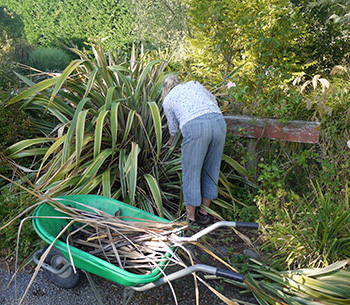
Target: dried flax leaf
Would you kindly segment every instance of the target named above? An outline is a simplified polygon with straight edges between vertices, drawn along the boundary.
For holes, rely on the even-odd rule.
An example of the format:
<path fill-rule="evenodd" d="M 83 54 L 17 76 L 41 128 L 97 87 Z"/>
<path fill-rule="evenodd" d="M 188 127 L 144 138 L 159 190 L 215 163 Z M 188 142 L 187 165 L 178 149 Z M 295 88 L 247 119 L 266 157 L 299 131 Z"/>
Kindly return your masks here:
<path fill-rule="evenodd" d="M 224 302 L 229 305 L 239 305 L 239 304 L 229 299 L 212 287 L 206 282 L 202 279 L 203 278 L 198 277 L 199 281 L 201 282 L 211 291 L 217 296 Z"/>
<path fill-rule="evenodd" d="M 89 223 L 89 228 L 93 230 L 89 233 L 85 228 L 83 233 L 87 234 L 86 240 L 83 238 L 77 238 L 76 245 L 91 246 L 92 250 L 88 251 L 89 253 L 108 260 L 112 263 L 116 262 L 121 267 L 126 266 L 131 269 L 130 262 L 135 264 L 134 269 L 141 267 L 134 263 L 141 262 L 149 262 L 153 259 L 148 268 L 154 268 L 154 264 L 157 264 L 166 260 L 165 255 L 171 250 L 172 242 L 165 243 L 169 236 L 176 232 L 172 223 L 171 225 L 160 223 L 152 222 L 151 224 L 143 220 L 140 222 L 130 222 L 122 220 L 117 217 L 113 217 L 109 216 L 105 218 L 87 213 L 81 213 L 75 208 L 73 217 L 79 212 L 81 219 L 78 221 Z M 122 253 L 124 257 L 124 265 L 121 261 Z M 171 229 L 171 231 L 166 230 Z"/>
<path fill-rule="evenodd" d="M 211 251 L 201 244 L 197 242 L 196 245 L 209 254 L 222 263 L 226 266 L 230 268 L 233 271 L 237 273 L 239 273 L 239 271 L 237 271 L 234 267 L 227 263 Z"/>
<path fill-rule="evenodd" d="M 116 258 L 117 258 L 117 261 L 120 268 L 122 268 L 122 264 L 117 250 L 114 243 L 113 242 L 109 243 L 111 244 L 112 248 Z M 111 241 L 112 237 L 112 236 L 109 228 L 107 228 L 108 236 Z"/>
<path fill-rule="evenodd" d="M 339 74 L 340 75 L 346 74 L 348 72 L 346 68 L 340 65 L 335 65 L 337 66 L 334 66 L 330 74 L 333 75 Z"/>
<path fill-rule="evenodd" d="M 29 283 L 27 287 L 20 300 L 18 305 L 22 304 L 25 298 L 39 271 L 47 256 L 52 248 L 54 244 L 62 235 L 62 234 L 76 221 L 72 220 L 67 225 L 57 236 L 54 240 L 48 247 L 45 252 L 41 256 L 38 265 L 37 265 Z M 35 218 L 33 217 L 28 217 L 24 219 L 21 222 L 18 233 L 18 238 L 24 221 L 28 219 Z M 17 242 L 16 253 L 16 260 L 18 256 L 18 248 L 19 242 Z M 72 266 L 75 273 L 76 271 L 73 262 L 73 260 L 71 260 Z"/>
<path fill-rule="evenodd" d="M 84 224 L 84 228 L 74 234 L 70 234 L 71 240 L 68 242 L 73 242 L 76 247 L 91 247 L 89 253 L 93 253 L 116 264 L 124 269 L 131 270 L 136 273 L 147 274 L 157 267 L 166 278 L 164 271 L 159 264 L 165 262 L 181 265 L 185 265 L 172 250 L 172 247 L 176 247 L 181 246 L 172 237 L 177 235 L 184 227 L 179 228 L 179 224 L 169 223 L 161 223 L 150 221 L 140 220 L 133 218 L 119 217 L 115 217 L 108 215 L 98 215 L 91 213 L 85 211 L 81 213 L 78 208 L 68 212 L 64 211 L 76 222 Z M 194 274 L 196 289 L 196 303 L 199 304 L 199 293 L 196 275 Z M 176 301 L 176 296 L 172 286 L 171 288 Z M 193 265 L 193 260 L 190 259 Z"/>

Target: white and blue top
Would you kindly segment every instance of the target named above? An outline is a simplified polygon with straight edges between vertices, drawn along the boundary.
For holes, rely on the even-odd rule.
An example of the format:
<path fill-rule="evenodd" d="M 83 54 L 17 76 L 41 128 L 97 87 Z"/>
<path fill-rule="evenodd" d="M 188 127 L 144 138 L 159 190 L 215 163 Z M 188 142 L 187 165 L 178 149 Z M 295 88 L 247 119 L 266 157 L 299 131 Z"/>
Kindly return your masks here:
<path fill-rule="evenodd" d="M 192 81 L 175 86 L 164 99 L 163 108 L 167 119 L 169 131 L 171 136 L 175 136 L 179 128 L 181 129 L 186 123 L 202 115 L 210 113 L 221 113 L 221 111 L 217 104 L 215 96 L 208 91 L 203 85 L 196 81 Z"/>

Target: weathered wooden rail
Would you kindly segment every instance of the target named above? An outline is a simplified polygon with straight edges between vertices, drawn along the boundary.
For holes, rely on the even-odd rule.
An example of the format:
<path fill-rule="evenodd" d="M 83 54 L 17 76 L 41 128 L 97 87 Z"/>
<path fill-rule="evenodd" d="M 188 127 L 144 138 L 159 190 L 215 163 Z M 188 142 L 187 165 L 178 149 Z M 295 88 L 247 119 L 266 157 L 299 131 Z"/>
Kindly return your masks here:
<path fill-rule="evenodd" d="M 278 119 L 264 118 L 259 118 L 247 116 L 231 116 L 225 116 L 228 129 L 233 135 L 255 139 L 265 138 L 276 139 L 287 141 L 305 143 L 316 143 L 319 141 L 320 129 L 320 122 L 298 121 L 290 121 L 286 123 L 281 123 Z"/>
<path fill-rule="evenodd" d="M 252 117 L 248 116 L 234 116 L 225 116 L 228 132 L 235 136 L 245 137 L 251 139 L 247 149 L 250 153 L 247 166 L 251 168 L 256 168 L 258 158 L 256 149 L 258 140 L 262 138 L 277 139 L 284 141 L 304 143 L 311 143 L 313 144 L 318 143 L 320 132 L 320 122 L 299 121 L 290 121 L 284 124 L 277 119 Z"/>

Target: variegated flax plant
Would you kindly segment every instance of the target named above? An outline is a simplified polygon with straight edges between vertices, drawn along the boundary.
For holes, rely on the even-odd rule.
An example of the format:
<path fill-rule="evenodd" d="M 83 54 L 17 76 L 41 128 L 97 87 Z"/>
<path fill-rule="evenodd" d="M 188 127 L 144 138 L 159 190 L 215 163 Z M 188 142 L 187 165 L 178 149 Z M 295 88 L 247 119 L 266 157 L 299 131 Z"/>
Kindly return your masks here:
<path fill-rule="evenodd" d="M 15 161 L 24 157 L 34 157 L 39 158 L 35 183 L 36 187 L 51 196 L 63 194 L 81 194 L 94 193 L 117 199 L 161 216 L 170 218 L 178 213 L 181 189 L 179 182 L 181 162 L 175 143 L 171 149 L 163 147 L 163 139 L 167 129 L 162 126 L 160 91 L 162 80 L 167 64 L 166 60 L 152 58 L 151 54 L 143 54 L 134 48 L 126 55 L 117 51 L 106 54 L 98 43 L 92 45 L 93 57 L 73 48 L 80 57 L 72 62 L 62 73 L 53 75 L 35 84 L 29 78 L 19 75 L 29 88 L 10 100 L 9 104 L 18 103 L 24 110 L 33 115 L 36 126 L 43 136 L 22 141 L 8 148 L 5 152 L 6 157 Z"/>

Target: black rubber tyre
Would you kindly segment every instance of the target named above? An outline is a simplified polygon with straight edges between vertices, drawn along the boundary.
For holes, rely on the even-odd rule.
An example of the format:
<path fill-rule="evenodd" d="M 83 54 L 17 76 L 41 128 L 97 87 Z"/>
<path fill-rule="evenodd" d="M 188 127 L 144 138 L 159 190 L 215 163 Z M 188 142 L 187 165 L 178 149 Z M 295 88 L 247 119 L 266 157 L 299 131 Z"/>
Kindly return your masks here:
<path fill-rule="evenodd" d="M 75 274 L 72 266 L 66 271 L 59 275 L 50 272 L 50 271 L 43 269 L 48 278 L 57 286 L 63 288 L 72 288 L 76 286 L 79 282 L 81 277 L 81 271 L 76 268 L 76 272 Z M 63 256 L 61 251 L 54 247 L 53 247 L 45 259 L 45 263 L 49 264 L 52 267 L 56 269 L 60 269 L 63 265 L 70 262 Z M 44 248 L 43 254 L 48 247 L 48 246 Z"/>

